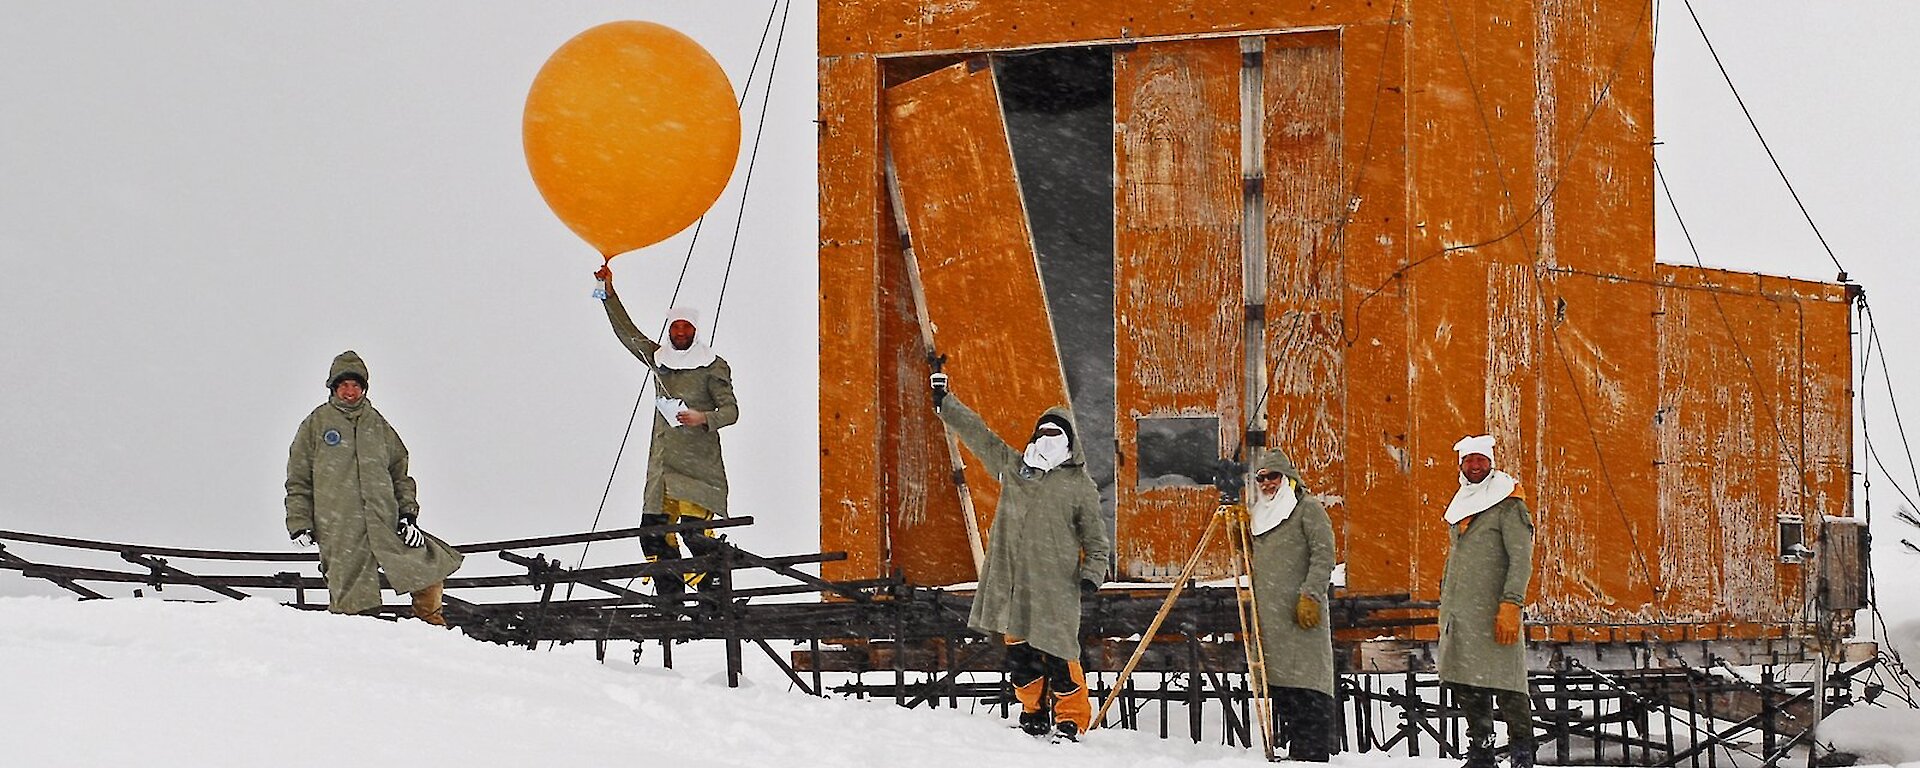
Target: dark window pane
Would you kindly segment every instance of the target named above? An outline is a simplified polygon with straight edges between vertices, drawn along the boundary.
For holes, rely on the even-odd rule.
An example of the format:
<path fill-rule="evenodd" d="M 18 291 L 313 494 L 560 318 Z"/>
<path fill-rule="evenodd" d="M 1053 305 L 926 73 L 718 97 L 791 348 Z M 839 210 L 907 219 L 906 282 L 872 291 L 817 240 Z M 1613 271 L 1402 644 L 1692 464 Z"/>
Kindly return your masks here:
<path fill-rule="evenodd" d="M 1219 417 L 1144 417 L 1138 419 L 1138 485 L 1140 489 L 1181 486 L 1211 486 L 1219 461 Z"/>

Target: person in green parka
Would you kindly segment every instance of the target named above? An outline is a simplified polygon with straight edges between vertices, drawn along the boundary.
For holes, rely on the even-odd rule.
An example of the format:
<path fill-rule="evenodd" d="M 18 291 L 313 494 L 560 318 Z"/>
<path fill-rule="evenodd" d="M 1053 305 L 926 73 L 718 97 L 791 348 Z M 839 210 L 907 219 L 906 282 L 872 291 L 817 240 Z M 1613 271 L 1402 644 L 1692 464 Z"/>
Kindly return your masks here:
<path fill-rule="evenodd" d="M 972 630 L 1005 637 L 1009 675 L 1022 706 L 1019 724 L 1029 734 L 1075 739 L 1090 726 L 1093 712 L 1080 661 L 1081 598 L 1091 596 L 1108 577 L 1113 547 L 1097 489 L 1087 472 L 1069 408 L 1051 407 L 1038 419 L 1024 450 L 1017 449 L 993 433 L 980 416 L 948 392 L 947 374 L 935 373 L 932 382 L 936 413 L 1001 486 L 988 536 L 985 561 L 967 623 Z"/>
<path fill-rule="evenodd" d="M 1333 531 L 1328 514 L 1318 498 L 1307 491 L 1297 469 L 1282 451 L 1269 449 L 1253 474 L 1255 491 L 1248 510 L 1252 535 L 1251 564 L 1268 690 L 1274 704 L 1276 748 L 1287 744 L 1292 761 L 1328 762 L 1335 745 L 1334 666 L 1330 628 L 1325 609 L 1331 573 L 1335 566 Z"/>
<path fill-rule="evenodd" d="M 1454 445 L 1460 460 L 1460 486 L 1445 514 L 1451 542 L 1441 585 L 1438 673 L 1468 721 L 1468 768 L 1494 767 L 1493 713 L 1496 703 L 1508 730 L 1510 765 L 1514 768 L 1532 768 L 1535 742 L 1522 637 L 1522 613 L 1532 569 L 1533 522 L 1517 479 L 1493 467 L 1494 438 L 1485 435 L 1465 438 Z"/>
<path fill-rule="evenodd" d="M 369 385 L 368 367 L 351 349 L 334 358 L 326 383 L 332 395 L 303 420 L 290 447 L 285 486 L 285 524 L 290 537 L 301 546 L 319 545 L 322 571 L 329 591 L 329 610 L 336 613 L 372 613 L 381 608 L 380 579 L 382 572 L 395 592 L 411 594 L 414 615 L 429 623 L 446 626 L 441 606 L 444 581 L 462 564 L 463 556 L 444 542 L 420 530 L 415 481 L 409 476 L 407 448 L 385 417 L 364 397 Z"/>
<path fill-rule="evenodd" d="M 699 316 L 693 309 L 675 308 L 668 311 L 665 346 L 651 339 L 634 324 L 613 286 L 611 270 L 604 265 L 595 275 L 604 287 L 603 305 L 616 336 L 633 355 L 651 369 L 657 386 L 641 518 L 642 526 L 674 524 L 687 519 L 707 520 L 728 515 L 728 482 L 719 430 L 738 422 L 739 414 L 729 364 L 698 338 Z M 717 578 L 710 582 L 707 572 L 693 571 L 681 578 L 670 576 L 654 578 L 657 595 L 678 597 L 687 586 L 717 588 Z M 645 536 L 640 543 L 649 562 L 681 559 L 679 536 L 671 534 Z M 720 548 L 711 529 L 687 536 L 687 548 L 695 555 L 712 554 Z"/>

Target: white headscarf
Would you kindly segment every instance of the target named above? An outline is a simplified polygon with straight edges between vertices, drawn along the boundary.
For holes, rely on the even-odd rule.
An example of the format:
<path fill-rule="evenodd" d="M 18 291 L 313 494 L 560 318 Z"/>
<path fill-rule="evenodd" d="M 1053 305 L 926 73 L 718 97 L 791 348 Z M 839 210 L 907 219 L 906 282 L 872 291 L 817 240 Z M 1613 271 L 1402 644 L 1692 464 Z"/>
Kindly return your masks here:
<path fill-rule="evenodd" d="M 1471 454 L 1478 454 L 1486 456 L 1490 461 L 1494 459 L 1495 438 L 1491 435 L 1467 436 L 1452 446 L 1461 458 Z"/>
<path fill-rule="evenodd" d="M 1256 500 L 1251 510 L 1251 531 L 1253 535 L 1262 535 L 1289 519 L 1299 501 L 1298 486 L 1290 477 L 1283 477 L 1279 488 L 1271 497 L 1262 493 L 1257 484 L 1254 488 Z"/>
<path fill-rule="evenodd" d="M 1518 487 L 1517 480 L 1503 471 L 1493 469 L 1480 483 L 1471 483 L 1462 473 L 1459 477 L 1460 487 L 1449 505 L 1444 519 L 1450 526 L 1489 508 L 1511 496 Z M 1469 455 L 1480 454 L 1492 461 L 1495 439 L 1489 434 L 1464 438 L 1455 444 L 1454 448 L 1462 459 Z"/>
<path fill-rule="evenodd" d="M 1042 435 L 1035 438 L 1027 447 L 1023 457 L 1025 464 L 1043 472 L 1051 470 L 1066 462 L 1072 455 L 1070 440 L 1064 433 L 1059 435 Z"/>
<path fill-rule="evenodd" d="M 662 367 L 678 370 L 690 370 L 710 365 L 717 358 L 712 350 L 696 336 L 694 340 L 685 350 L 675 348 L 668 338 L 655 353 L 655 362 Z M 697 329 L 700 327 L 700 314 L 696 308 L 675 307 L 668 310 L 666 314 L 666 323 L 669 328 L 675 321 L 686 321 Z"/>

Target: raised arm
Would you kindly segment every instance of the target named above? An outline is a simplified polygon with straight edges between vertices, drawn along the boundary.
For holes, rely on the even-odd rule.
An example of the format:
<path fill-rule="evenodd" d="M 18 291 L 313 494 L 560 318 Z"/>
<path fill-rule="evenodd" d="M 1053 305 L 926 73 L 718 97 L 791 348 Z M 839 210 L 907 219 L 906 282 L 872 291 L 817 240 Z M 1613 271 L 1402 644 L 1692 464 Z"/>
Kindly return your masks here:
<path fill-rule="evenodd" d="M 649 367 L 654 365 L 654 352 L 660 348 L 659 343 L 646 336 L 633 322 L 610 283 L 608 283 L 607 296 L 603 303 L 611 325 L 617 337 L 631 353 Z"/>
<path fill-rule="evenodd" d="M 992 432 L 978 414 L 963 404 L 957 396 L 949 393 L 937 411 L 939 417 L 981 462 L 983 466 L 997 477 L 1003 476 L 1017 470 L 1022 455 Z"/>

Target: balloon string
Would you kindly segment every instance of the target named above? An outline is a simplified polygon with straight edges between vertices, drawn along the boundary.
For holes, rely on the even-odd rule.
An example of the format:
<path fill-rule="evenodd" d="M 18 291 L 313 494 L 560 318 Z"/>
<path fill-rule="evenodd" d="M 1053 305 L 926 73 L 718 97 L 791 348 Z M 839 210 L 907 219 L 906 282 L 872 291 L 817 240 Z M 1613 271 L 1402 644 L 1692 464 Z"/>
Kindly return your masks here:
<path fill-rule="evenodd" d="M 732 268 L 745 218 L 745 212 L 757 157 L 770 108 L 772 91 L 792 0 L 786 0 L 785 9 L 782 13 L 780 33 L 776 36 L 772 58 L 764 87 L 762 108 L 756 128 L 754 141 L 743 182 L 736 223 L 708 337 L 710 342 L 717 339 L 717 331 Z"/>
<path fill-rule="evenodd" d="M 774 0 L 763 28 L 747 78 L 736 101 L 736 109 L 743 109 L 747 97 L 751 90 L 761 57 L 765 50 L 767 36 L 772 27 L 774 14 L 780 5 L 780 0 Z M 778 54 L 776 45 L 775 61 L 777 65 Z M 784 20 L 783 18 L 782 35 L 784 35 Z"/>
<path fill-rule="evenodd" d="M 598 506 L 588 532 L 596 532 L 603 514 L 640 406 L 648 389 L 655 384 L 656 376 L 654 369 L 649 366 L 625 429 Z M 746 190 L 750 187 L 752 172 L 765 125 L 774 71 L 777 67 L 781 43 L 784 39 L 787 16 L 791 8 L 791 0 L 787 0 L 781 19 L 780 34 L 775 42 L 774 54 L 769 66 L 761 115 L 756 130 L 754 146 L 742 187 L 741 215 L 744 213 Z M 743 109 L 750 94 L 776 13 L 782 10 L 781 0 L 773 0 L 748 74 L 736 101 L 736 109 Z M 704 213 L 697 219 L 668 306 L 677 306 L 706 218 Z M 709 342 L 714 338 L 737 243 L 741 223 L 737 214 L 735 233 L 715 310 L 713 328 L 708 329 Z M 575 570 L 581 569 L 593 543 L 587 541 L 576 563 Z M 667 324 L 664 318 L 656 337 L 664 339 Z M 604 262 L 609 264 L 616 254 L 602 254 Z M 569 582 L 566 597 L 570 600 L 574 585 Z"/>

